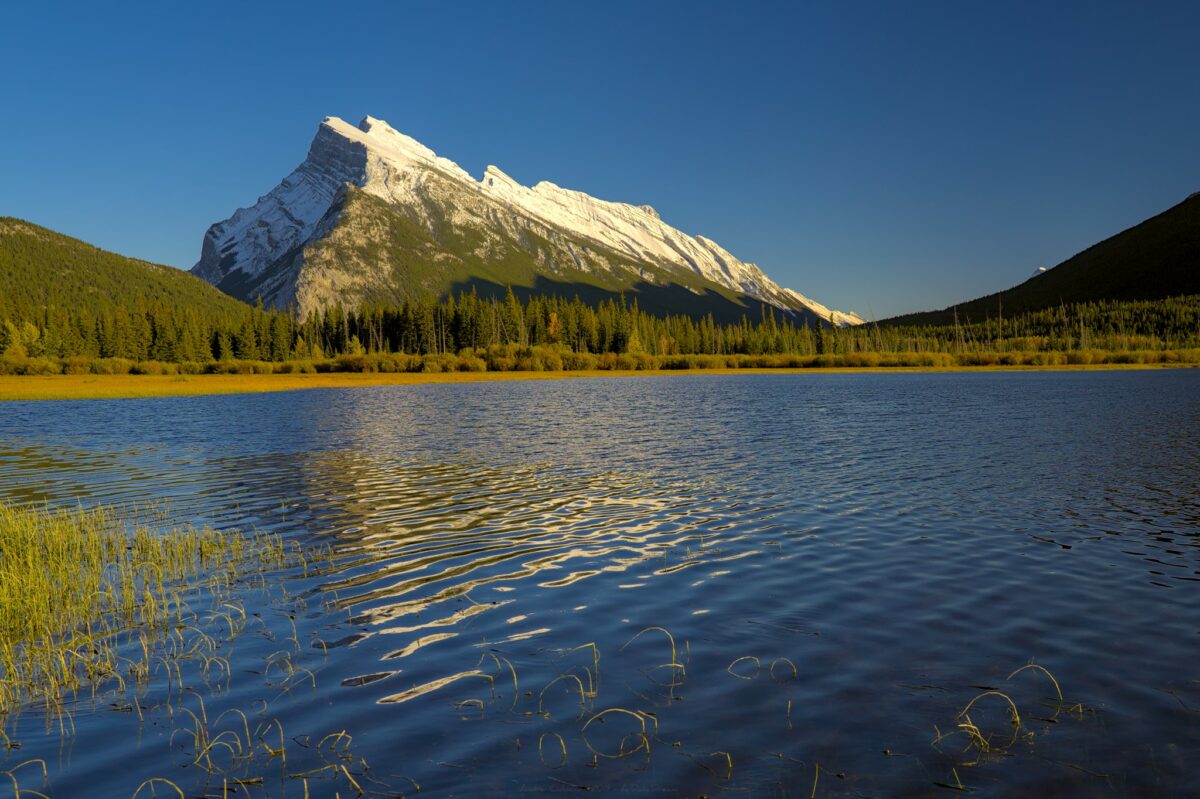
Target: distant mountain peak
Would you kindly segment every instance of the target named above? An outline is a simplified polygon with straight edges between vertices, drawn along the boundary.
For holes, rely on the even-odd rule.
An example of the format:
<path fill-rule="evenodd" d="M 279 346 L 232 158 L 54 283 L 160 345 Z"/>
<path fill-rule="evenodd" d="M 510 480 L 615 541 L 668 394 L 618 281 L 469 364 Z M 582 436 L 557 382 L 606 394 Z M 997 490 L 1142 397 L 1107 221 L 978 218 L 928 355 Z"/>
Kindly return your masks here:
<path fill-rule="evenodd" d="M 689 235 L 663 222 L 655 208 L 603 200 L 543 180 L 528 188 L 490 164 L 479 181 L 450 160 L 380 119 L 366 115 L 356 127 L 333 115 L 322 121 L 305 160 L 272 191 L 208 229 L 194 273 L 246 300 L 260 296 L 271 305 L 297 305 L 303 313 L 338 301 L 348 305 L 367 300 L 392 300 L 421 293 L 438 293 L 484 279 L 531 287 L 548 283 L 567 291 L 571 285 L 617 291 L 678 287 L 704 298 L 719 294 L 756 317 L 758 301 L 839 324 L 857 324 L 859 317 L 833 311 L 775 283 L 753 264 L 743 262 L 708 238 Z M 371 206 L 372 222 L 347 214 L 349 201 L 361 210 L 367 202 L 354 191 L 383 202 Z M 402 273 L 420 279 L 408 285 L 397 276 Z"/>
<path fill-rule="evenodd" d="M 495 188 L 497 184 L 511 188 L 524 188 L 515 180 L 505 173 L 495 165 L 488 165 L 485 169 L 484 175 L 480 183 L 486 187 Z"/>

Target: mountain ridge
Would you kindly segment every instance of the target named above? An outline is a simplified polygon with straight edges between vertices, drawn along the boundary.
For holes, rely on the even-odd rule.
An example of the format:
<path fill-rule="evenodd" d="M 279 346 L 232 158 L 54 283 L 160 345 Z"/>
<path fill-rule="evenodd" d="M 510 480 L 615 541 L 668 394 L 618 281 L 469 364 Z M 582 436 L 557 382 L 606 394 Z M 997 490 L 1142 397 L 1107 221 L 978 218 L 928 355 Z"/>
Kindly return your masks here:
<path fill-rule="evenodd" d="M 766 303 L 801 316 L 841 325 L 859 323 L 860 317 L 833 310 L 771 280 L 758 266 L 742 262 L 708 237 L 687 235 L 664 222 L 654 207 L 606 201 L 544 181 L 525 187 L 491 164 L 478 181 L 457 164 L 370 115 L 356 127 L 336 117 L 327 117 L 319 126 L 306 159 L 274 189 L 207 230 L 193 273 L 245 300 L 260 296 L 271 306 L 296 305 L 302 314 L 337 301 L 350 306 L 363 301 L 393 300 L 420 292 L 445 293 L 487 274 L 492 283 L 530 286 L 538 278 L 568 285 L 575 282 L 614 294 L 649 286 L 680 285 L 702 296 L 713 293 L 726 299 L 730 312 L 757 315 L 757 303 Z M 371 222 L 340 238 L 338 248 L 319 246 L 350 217 L 362 219 L 363 195 L 384 201 L 403 225 L 416 226 L 406 247 L 383 239 L 386 213 L 377 207 Z M 414 276 L 413 264 L 423 265 L 414 285 L 393 283 L 397 269 Z M 369 262 L 360 251 L 387 251 L 387 263 Z M 504 262 L 511 274 L 493 267 Z M 354 262 L 354 271 L 338 261 Z"/>
<path fill-rule="evenodd" d="M 1064 304 L 1105 300 L 1156 300 L 1171 297 L 1200 294 L 1200 192 L 1195 192 L 1179 203 L 1086 248 L 1050 269 L 1038 272 L 1014 287 L 938 310 L 906 314 L 881 320 L 880 324 L 915 325 L 941 325 L 953 323 L 955 319 L 976 321 L 999 316 L 1040 310 Z"/>

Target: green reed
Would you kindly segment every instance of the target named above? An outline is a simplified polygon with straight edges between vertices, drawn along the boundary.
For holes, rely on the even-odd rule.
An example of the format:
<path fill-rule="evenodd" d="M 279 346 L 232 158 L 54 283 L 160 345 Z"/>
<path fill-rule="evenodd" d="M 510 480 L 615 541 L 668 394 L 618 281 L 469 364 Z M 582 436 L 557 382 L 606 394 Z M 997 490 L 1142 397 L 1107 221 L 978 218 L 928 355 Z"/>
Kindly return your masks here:
<path fill-rule="evenodd" d="M 120 521 L 109 509 L 53 510 L 0 506 L 0 731 L 22 706 L 41 702 L 49 711 L 62 710 L 65 697 L 111 682 L 124 689 L 127 675 L 141 680 L 155 662 L 155 642 L 168 640 L 192 618 L 184 596 L 202 584 L 216 597 L 229 592 L 243 570 L 284 564 L 289 555 L 279 537 L 183 527 L 162 532 Z M 121 638 L 141 645 L 126 648 L 121 655 Z"/>

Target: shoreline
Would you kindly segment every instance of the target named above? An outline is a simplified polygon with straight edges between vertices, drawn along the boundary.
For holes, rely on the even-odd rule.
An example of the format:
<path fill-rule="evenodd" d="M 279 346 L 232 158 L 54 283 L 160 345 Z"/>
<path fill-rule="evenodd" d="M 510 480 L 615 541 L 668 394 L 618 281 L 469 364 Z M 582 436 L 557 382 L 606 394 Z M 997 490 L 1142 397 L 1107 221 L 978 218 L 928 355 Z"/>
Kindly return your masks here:
<path fill-rule="evenodd" d="M 26 376 L 0 375 L 0 402 L 147 398 L 281 392 L 313 389 L 454 383 L 671 376 L 896 373 L 1083 371 L 1117 371 L 1198 368 L 1196 364 L 1094 364 L 924 367 L 918 366 L 875 367 L 739 368 L 653 370 L 519 371 L 422 373 L 334 372 L 311 374 L 285 374 L 117 375 L 60 375 Z"/>

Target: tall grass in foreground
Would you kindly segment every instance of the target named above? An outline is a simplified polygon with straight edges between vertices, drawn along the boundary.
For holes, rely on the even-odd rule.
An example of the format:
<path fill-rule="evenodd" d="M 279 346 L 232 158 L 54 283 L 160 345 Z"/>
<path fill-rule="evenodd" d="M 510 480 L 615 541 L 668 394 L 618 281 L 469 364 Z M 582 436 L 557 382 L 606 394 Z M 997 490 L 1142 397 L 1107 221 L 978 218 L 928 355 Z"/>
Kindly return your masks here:
<path fill-rule="evenodd" d="M 140 681 L 149 674 L 157 643 L 188 625 L 187 593 L 201 581 L 215 592 L 228 590 L 247 563 L 283 564 L 287 553 L 278 537 L 260 534 L 252 536 L 186 527 L 162 533 L 124 523 L 107 509 L 75 510 L 26 509 L 0 504 L 0 737 L 7 720 L 26 704 L 43 702 L 48 710 L 61 709 L 64 697 L 112 680 L 123 688 L 127 678 Z M 141 644 L 118 653 L 122 640 Z"/>

